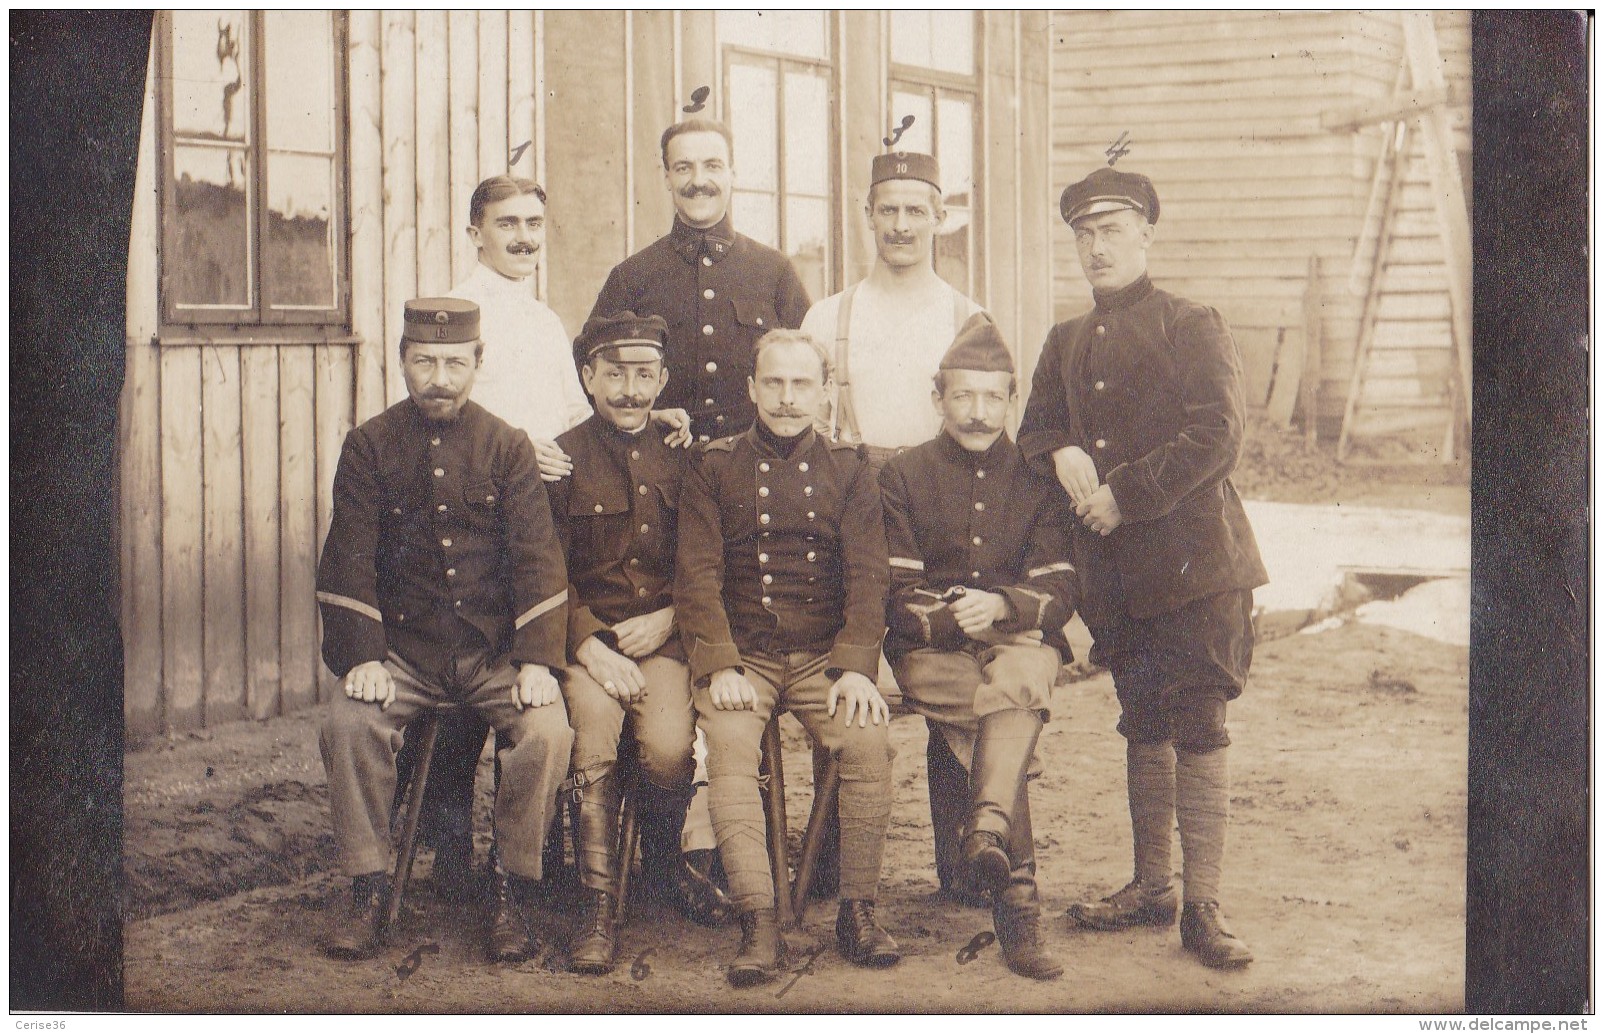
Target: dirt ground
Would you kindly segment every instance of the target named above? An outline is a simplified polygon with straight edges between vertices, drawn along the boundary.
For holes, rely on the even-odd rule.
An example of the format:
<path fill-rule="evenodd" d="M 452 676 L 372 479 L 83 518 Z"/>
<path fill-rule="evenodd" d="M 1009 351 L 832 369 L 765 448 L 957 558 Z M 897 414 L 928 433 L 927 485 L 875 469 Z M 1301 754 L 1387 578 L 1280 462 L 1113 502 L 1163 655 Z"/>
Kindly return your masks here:
<path fill-rule="evenodd" d="M 1462 1009 L 1468 660 L 1466 650 L 1387 628 L 1350 624 L 1332 631 L 1281 638 L 1261 647 L 1247 693 L 1232 707 L 1233 816 L 1224 890 L 1228 917 L 1258 958 L 1245 972 L 1204 970 L 1181 951 L 1176 930 L 1093 933 L 1073 929 L 1061 915 L 1070 902 L 1123 884 L 1131 863 L 1116 704 L 1107 674 L 1060 686 L 1042 748 L 1049 770 L 1032 788 L 1048 941 L 1069 967 L 1064 978 L 1045 985 L 1010 975 L 992 945 L 964 965 L 957 954 L 990 924 L 987 913 L 934 902 L 921 721 L 896 720 L 896 794 L 881 896 L 883 921 L 907 951 L 902 965 L 887 971 L 857 970 L 833 949 L 833 905 L 814 904 L 805 927 L 790 936 L 799 971 L 812 953 L 812 970 L 767 987 L 735 991 L 720 970 L 739 940 L 735 929 L 703 930 L 648 902 L 625 929 L 625 962 L 610 977 L 592 978 L 562 973 L 561 941 L 572 914 L 553 915 L 554 952 L 517 968 L 484 964 L 474 916 L 453 913 L 430 892 L 425 854 L 400 929 L 381 958 L 337 964 L 318 953 L 315 936 L 348 884 L 336 875 L 312 715 L 235 725 L 128 756 L 125 805 L 130 919 L 125 928 L 125 1001 L 131 1010 L 245 1012 L 1003 1011 L 1008 1012 L 1450 1012 Z M 787 719 L 788 802 L 794 831 L 804 822 L 811 791 L 802 735 Z"/>

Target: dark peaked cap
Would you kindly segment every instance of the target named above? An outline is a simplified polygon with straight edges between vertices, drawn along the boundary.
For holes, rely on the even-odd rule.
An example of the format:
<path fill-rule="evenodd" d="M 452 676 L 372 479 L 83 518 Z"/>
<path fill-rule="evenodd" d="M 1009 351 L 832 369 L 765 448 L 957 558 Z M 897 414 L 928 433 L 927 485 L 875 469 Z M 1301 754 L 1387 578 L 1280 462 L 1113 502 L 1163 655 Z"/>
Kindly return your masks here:
<path fill-rule="evenodd" d="M 476 303 L 451 297 L 429 297 L 409 300 L 405 303 L 403 338 L 417 343 L 452 344 L 470 343 L 479 340 L 480 326 L 480 309 Z"/>
<path fill-rule="evenodd" d="M 1097 169 L 1083 179 L 1066 187 L 1061 196 L 1061 216 L 1069 224 L 1082 216 L 1129 209 L 1142 214 L 1150 224 L 1156 223 L 1159 215 L 1159 199 L 1150 178 L 1140 174 L 1121 171 L 1105 166 Z"/>
<path fill-rule="evenodd" d="M 609 316 L 600 316 L 589 319 L 574 344 L 575 358 L 581 363 L 586 363 L 599 352 L 610 349 L 618 350 L 614 355 L 605 357 L 619 362 L 646 362 L 663 358 L 666 351 L 668 328 L 666 321 L 658 315 L 638 316 L 632 311 L 626 310 Z"/>
<path fill-rule="evenodd" d="M 898 151 L 874 156 L 871 167 L 871 187 L 887 180 L 900 179 L 910 179 L 926 182 L 940 191 L 940 174 L 938 161 L 931 155 L 915 152 Z"/>
<path fill-rule="evenodd" d="M 969 318 L 960 330 L 939 364 L 939 370 L 963 370 L 1016 373 L 1013 359 L 998 328 L 987 312 L 978 312 Z"/>

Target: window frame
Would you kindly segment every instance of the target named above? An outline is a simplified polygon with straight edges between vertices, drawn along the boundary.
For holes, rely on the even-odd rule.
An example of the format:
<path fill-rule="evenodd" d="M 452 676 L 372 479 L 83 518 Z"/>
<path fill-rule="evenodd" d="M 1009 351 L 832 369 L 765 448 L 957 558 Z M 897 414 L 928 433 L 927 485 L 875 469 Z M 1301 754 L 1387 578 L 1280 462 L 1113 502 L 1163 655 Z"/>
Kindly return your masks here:
<path fill-rule="evenodd" d="M 268 11 L 248 8 L 250 83 L 249 214 L 251 231 L 248 238 L 251 299 L 249 306 L 180 309 L 169 286 L 171 265 L 176 251 L 170 214 L 175 203 L 175 161 L 178 136 L 174 129 L 173 66 L 174 52 L 172 11 L 158 13 L 156 44 L 158 67 L 155 120 L 161 175 L 157 203 L 160 230 L 158 290 L 160 322 L 164 337 L 183 343 L 188 335 L 246 343 L 292 339 L 333 340 L 349 337 L 351 322 L 351 276 L 349 250 L 350 168 L 348 149 L 347 104 L 349 80 L 348 16 L 345 11 L 330 11 L 331 47 L 335 65 L 331 78 L 333 108 L 333 195 L 330 214 L 334 284 L 333 304 L 326 308 L 275 308 L 267 303 L 264 278 L 268 218 L 266 110 L 265 22 Z"/>
<path fill-rule="evenodd" d="M 826 281 L 822 297 L 827 297 L 839 290 L 843 266 L 843 231 L 837 198 L 841 188 L 838 156 L 840 117 L 834 58 L 836 50 L 834 24 L 826 25 L 826 57 L 820 58 L 763 49 L 737 43 L 720 43 L 720 94 L 723 113 L 732 111 L 730 68 L 736 64 L 766 65 L 775 71 L 776 143 L 776 247 L 790 259 L 786 247 L 787 232 L 785 151 L 786 129 L 784 105 L 785 75 L 788 70 L 804 69 L 817 74 L 824 82 L 828 119 L 825 129 L 826 141 L 827 193 L 822 196 L 829 214 L 828 239 L 829 254 L 824 269 Z M 742 189 L 737 178 L 732 194 Z M 816 195 L 796 195 L 810 198 Z"/>
<path fill-rule="evenodd" d="M 886 69 L 883 100 L 889 124 L 895 124 L 901 116 L 893 110 L 896 92 L 921 93 L 929 100 L 932 120 L 930 131 L 933 155 L 940 163 L 940 100 L 947 99 L 968 101 L 971 109 L 971 182 L 969 250 L 969 285 L 960 288 L 968 297 L 978 300 L 978 292 L 985 283 L 985 249 L 980 244 L 986 217 L 982 185 L 986 172 L 982 56 L 984 52 L 984 19 L 972 12 L 973 74 L 967 75 L 930 67 L 892 61 L 894 22 L 888 11 L 884 23 L 883 56 Z M 935 251 L 932 247 L 932 266 L 935 262 Z"/>

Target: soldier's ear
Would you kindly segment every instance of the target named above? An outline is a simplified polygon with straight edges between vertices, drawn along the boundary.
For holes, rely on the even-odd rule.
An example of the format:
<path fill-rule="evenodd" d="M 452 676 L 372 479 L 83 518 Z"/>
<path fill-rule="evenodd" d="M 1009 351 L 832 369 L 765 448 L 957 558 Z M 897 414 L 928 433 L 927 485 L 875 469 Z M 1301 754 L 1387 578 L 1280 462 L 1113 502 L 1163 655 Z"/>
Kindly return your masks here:
<path fill-rule="evenodd" d="M 484 246 L 481 234 L 481 228 L 470 223 L 466 228 L 468 236 L 476 249 L 482 249 Z"/>
<path fill-rule="evenodd" d="M 1141 232 L 1141 245 L 1144 250 L 1151 246 L 1156 236 L 1156 225 L 1152 223 L 1144 221 Z"/>

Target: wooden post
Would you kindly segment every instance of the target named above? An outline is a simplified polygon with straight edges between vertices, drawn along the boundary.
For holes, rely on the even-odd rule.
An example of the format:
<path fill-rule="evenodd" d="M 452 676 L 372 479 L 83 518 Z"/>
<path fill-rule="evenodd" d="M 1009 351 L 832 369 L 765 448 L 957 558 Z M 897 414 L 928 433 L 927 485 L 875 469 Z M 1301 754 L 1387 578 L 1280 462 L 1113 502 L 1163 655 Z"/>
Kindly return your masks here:
<path fill-rule="evenodd" d="M 1321 383 L 1323 368 L 1323 287 L 1321 279 L 1321 264 L 1318 254 L 1311 254 L 1309 259 L 1307 284 L 1304 297 L 1303 325 L 1304 329 L 1304 357 L 1299 396 L 1299 403 L 1302 409 L 1306 442 L 1312 447 L 1316 442 Z"/>
<path fill-rule="evenodd" d="M 161 730 L 163 661 L 162 552 L 161 352 L 154 341 L 158 326 L 157 266 L 160 236 L 157 223 L 154 73 L 155 60 L 148 67 L 132 213 L 126 293 L 127 328 L 125 382 L 120 402 L 121 532 L 125 718 L 125 734 L 131 740 L 156 734 Z"/>
<path fill-rule="evenodd" d="M 1426 160 L 1431 171 L 1432 195 L 1447 256 L 1448 276 L 1455 353 L 1458 360 L 1465 420 L 1470 420 L 1473 390 L 1471 352 L 1472 264 L 1469 215 L 1446 106 L 1440 104 L 1421 113 L 1415 120 L 1422 133 Z M 1432 12 L 1402 12 L 1406 55 L 1415 90 L 1446 91 Z"/>
<path fill-rule="evenodd" d="M 415 117 L 415 75 L 414 16 L 412 12 L 387 12 L 383 14 L 382 91 L 383 197 L 389 199 L 384 208 L 383 346 L 388 357 L 402 338 L 404 302 L 415 295 L 417 282 L 416 197 L 416 168 L 414 163 Z M 398 361 L 386 361 L 386 403 L 394 403 L 406 395 Z"/>
<path fill-rule="evenodd" d="M 385 293 L 384 198 L 382 119 L 381 26 L 378 12 L 353 10 L 350 15 L 350 128 L 349 132 L 351 209 L 351 302 L 353 331 L 358 340 L 356 363 L 356 418 L 360 422 L 385 409 L 385 368 L 389 347 L 384 330 Z"/>

